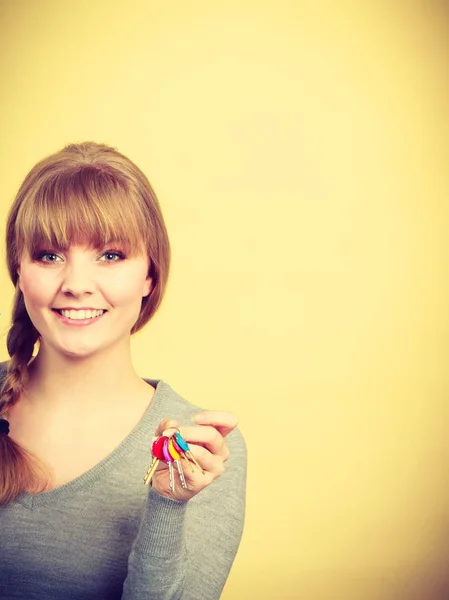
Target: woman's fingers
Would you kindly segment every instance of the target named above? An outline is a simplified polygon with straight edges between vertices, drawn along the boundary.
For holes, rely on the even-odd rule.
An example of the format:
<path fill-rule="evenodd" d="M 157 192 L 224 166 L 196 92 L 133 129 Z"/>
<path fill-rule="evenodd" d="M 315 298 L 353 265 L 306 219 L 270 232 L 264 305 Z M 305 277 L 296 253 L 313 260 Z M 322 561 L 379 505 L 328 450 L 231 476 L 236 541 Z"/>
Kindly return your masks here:
<path fill-rule="evenodd" d="M 214 478 L 222 475 L 225 470 L 225 462 L 227 458 L 220 454 L 214 454 L 202 446 L 198 446 L 190 442 L 189 447 L 194 457 L 202 469 L 213 476 Z M 229 457 L 229 452 L 227 452 L 227 453 Z"/>
<path fill-rule="evenodd" d="M 237 425 L 237 418 L 234 413 L 222 411 L 204 411 L 195 415 L 192 420 L 199 425 L 207 425 L 216 428 L 223 437 L 226 437 Z"/>
<path fill-rule="evenodd" d="M 191 420 L 198 425 L 213 427 L 224 439 L 237 425 L 237 419 L 234 413 L 223 411 L 203 411 L 196 414 Z M 162 435 L 166 429 L 175 429 L 179 428 L 179 424 L 175 419 L 167 418 L 160 422 L 155 433 L 155 437 Z M 183 428 L 184 431 L 189 430 L 189 432 L 194 429 L 198 431 L 203 428 Z"/>
<path fill-rule="evenodd" d="M 227 458 L 228 453 L 225 438 L 214 427 L 206 426 L 202 426 L 200 427 L 181 427 L 180 430 L 182 436 L 189 445 L 204 446 L 211 454 L 223 456 L 223 458 Z"/>
<path fill-rule="evenodd" d="M 168 418 L 161 421 L 158 426 L 155 432 L 154 437 L 158 437 L 169 434 L 173 434 L 175 430 L 179 428 L 179 424 L 175 419 Z"/>
<path fill-rule="evenodd" d="M 205 447 L 211 454 L 219 457 L 223 460 L 227 460 L 229 456 L 229 452 L 225 438 L 237 425 L 237 419 L 234 413 L 222 411 L 204 411 L 194 416 L 192 419 L 198 426 L 184 427 L 179 428 L 179 424 L 174 419 L 165 419 L 159 425 L 154 436 L 167 435 L 172 435 L 177 428 L 188 444 L 194 446 L 193 453 L 196 457 L 196 447 Z M 201 453 L 203 457 L 205 453 Z"/>
<path fill-rule="evenodd" d="M 192 420 L 199 426 L 181 428 L 181 432 L 186 441 L 198 446 L 202 446 L 215 455 L 220 456 L 223 460 L 227 460 L 229 453 L 225 438 L 237 425 L 237 418 L 233 413 L 221 411 L 204 411 L 194 416 Z"/>

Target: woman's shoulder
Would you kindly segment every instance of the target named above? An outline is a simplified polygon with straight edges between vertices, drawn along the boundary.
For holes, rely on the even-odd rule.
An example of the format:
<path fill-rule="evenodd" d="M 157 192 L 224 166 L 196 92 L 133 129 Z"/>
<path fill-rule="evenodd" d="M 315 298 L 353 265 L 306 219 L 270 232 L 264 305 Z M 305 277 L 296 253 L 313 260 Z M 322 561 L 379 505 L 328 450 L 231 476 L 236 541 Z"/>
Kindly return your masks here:
<path fill-rule="evenodd" d="M 158 380 L 145 378 L 144 380 L 156 390 L 150 405 L 150 410 L 153 414 L 160 413 L 162 419 L 172 416 L 183 424 L 188 424 L 181 421 L 187 421 L 191 424 L 191 419 L 196 413 L 202 411 L 201 407 L 187 400 L 173 389 L 169 384 L 162 380 Z"/>

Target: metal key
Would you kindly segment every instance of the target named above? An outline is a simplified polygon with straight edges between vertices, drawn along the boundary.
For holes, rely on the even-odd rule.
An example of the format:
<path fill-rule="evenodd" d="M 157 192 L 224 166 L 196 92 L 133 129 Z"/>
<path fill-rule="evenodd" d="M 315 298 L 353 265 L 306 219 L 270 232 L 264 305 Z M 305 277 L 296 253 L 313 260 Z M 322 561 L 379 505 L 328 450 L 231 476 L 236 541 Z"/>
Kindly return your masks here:
<path fill-rule="evenodd" d="M 167 436 L 163 436 L 158 438 L 153 442 L 152 447 L 152 451 L 153 459 L 151 464 L 147 472 L 144 477 L 144 484 L 147 485 L 150 483 L 153 476 L 158 466 L 160 461 L 165 459 L 162 449 L 163 444 L 168 438 Z"/>
<path fill-rule="evenodd" d="M 154 456 L 152 462 L 143 479 L 145 485 L 148 485 L 151 480 L 158 465 L 160 461 L 155 457 Z"/>
<path fill-rule="evenodd" d="M 170 438 L 167 437 L 164 442 L 162 449 L 164 456 L 164 460 L 167 462 L 169 471 L 169 488 L 173 493 L 175 489 L 174 482 L 174 473 L 173 464 L 174 460 L 171 455 L 168 449 L 169 441 L 170 443 Z"/>
<path fill-rule="evenodd" d="M 187 490 L 187 486 L 184 475 L 180 459 L 181 455 L 177 451 L 175 447 L 173 438 L 170 438 L 169 442 L 167 446 L 168 451 L 173 459 L 178 471 L 182 487 Z"/>
<path fill-rule="evenodd" d="M 189 460 L 193 462 L 204 475 L 206 473 L 205 472 L 196 460 L 192 453 L 191 452 L 189 447 L 187 443 L 178 431 L 174 436 L 175 440 L 179 446 L 183 451 Z"/>

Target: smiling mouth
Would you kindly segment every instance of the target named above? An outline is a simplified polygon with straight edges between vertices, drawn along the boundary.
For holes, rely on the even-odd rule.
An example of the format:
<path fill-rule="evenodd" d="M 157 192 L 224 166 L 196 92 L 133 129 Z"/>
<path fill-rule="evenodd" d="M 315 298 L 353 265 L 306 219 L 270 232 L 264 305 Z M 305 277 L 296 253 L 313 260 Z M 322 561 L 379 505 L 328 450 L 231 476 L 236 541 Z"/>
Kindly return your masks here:
<path fill-rule="evenodd" d="M 59 309 L 52 309 L 57 313 L 66 318 L 73 320 L 80 320 L 93 319 L 98 317 L 102 315 L 107 311 L 102 309 L 98 310 L 85 309 L 77 310 L 69 309 L 71 310 Z"/>

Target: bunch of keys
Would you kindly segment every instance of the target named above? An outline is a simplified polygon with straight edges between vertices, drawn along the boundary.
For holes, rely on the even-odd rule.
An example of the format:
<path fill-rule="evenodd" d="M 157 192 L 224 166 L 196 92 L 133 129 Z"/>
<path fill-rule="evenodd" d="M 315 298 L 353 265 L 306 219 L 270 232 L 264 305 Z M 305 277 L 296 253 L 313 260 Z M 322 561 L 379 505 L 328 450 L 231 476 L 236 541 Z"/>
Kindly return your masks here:
<path fill-rule="evenodd" d="M 167 462 L 169 471 L 169 487 L 172 492 L 175 490 L 173 462 L 175 464 L 178 472 L 182 487 L 186 489 L 187 487 L 181 462 L 181 457 L 186 460 L 193 473 L 194 470 L 193 464 L 204 474 L 204 470 L 200 466 L 191 452 L 187 443 L 178 431 L 173 436 L 162 436 L 156 439 L 152 445 L 152 452 L 153 460 L 147 472 L 144 477 L 144 485 L 149 484 L 158 466 L 161 461 Z"/>

